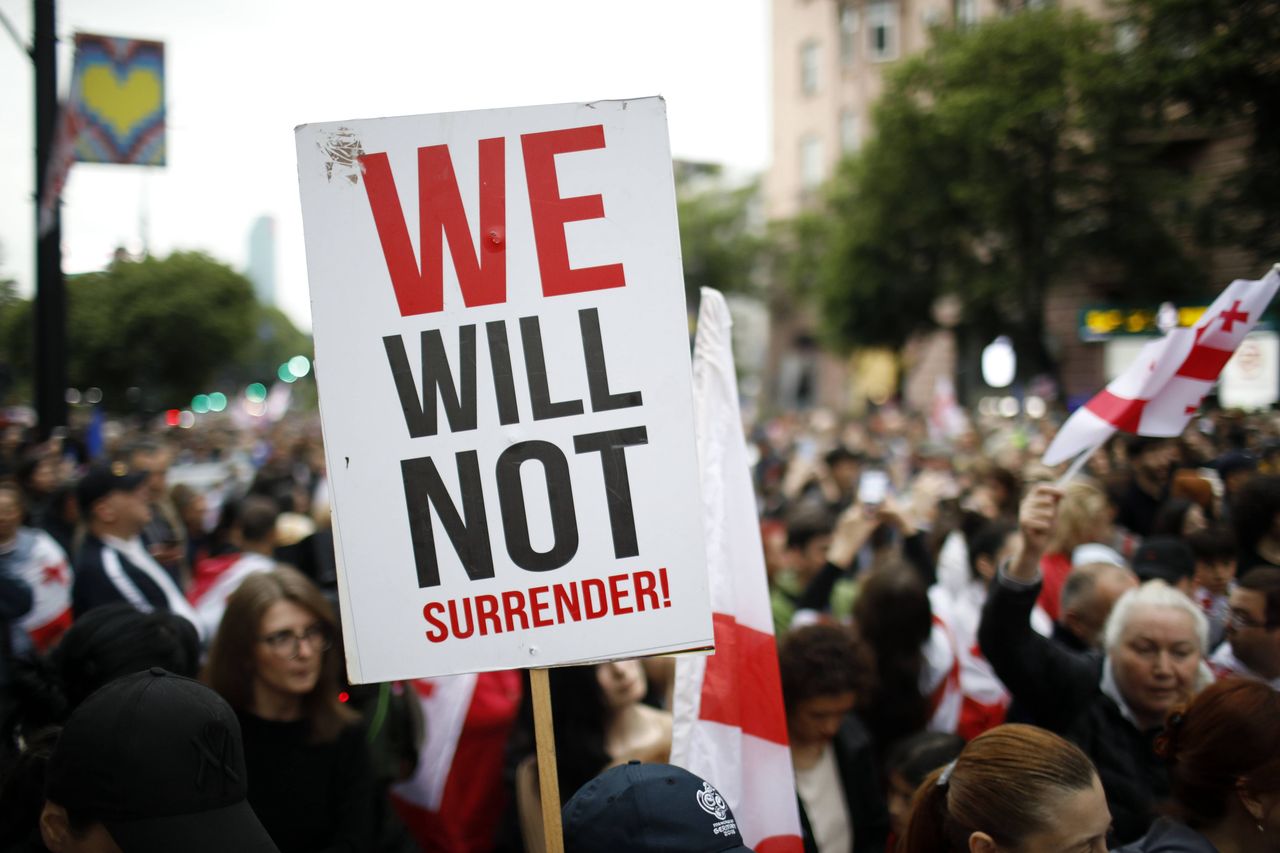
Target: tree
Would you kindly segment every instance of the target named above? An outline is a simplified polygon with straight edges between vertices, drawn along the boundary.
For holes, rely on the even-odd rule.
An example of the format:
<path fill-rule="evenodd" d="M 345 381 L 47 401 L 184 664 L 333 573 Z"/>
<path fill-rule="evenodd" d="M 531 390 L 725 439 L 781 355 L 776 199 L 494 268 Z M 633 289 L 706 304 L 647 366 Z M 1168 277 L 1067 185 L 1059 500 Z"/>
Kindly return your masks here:
<path fill-rule="evenodd" d="M 1280 132 L 1280 7 L 1272 0 L 1127 0 L 1123 8 L 1125 26 L 1138 37 L 1132 56 L 1151 93 L 1149 100 L 1152 121 L 1176 127 L 1242 132 L 1252 138 L 1240 171 L 1209 195 L 1199 210 L 1205 237 L 1242 245 L 1267 263 L 1280 258 Z"/>
<path fill-rule="evenodd" d="M 720 167 L 682 164 L 677 171 L 677 205 L 686 293 L 691 305 L 696 305 L 701 287 L 710 287 L 723 292 L 748 292 L 754 289 L 763 240 L 752 225 L 752 206 L 759 188 L 753 183 L 738 187 L 728 187 L 722 182 Z"/>
<path fill-rule="evenodd" d="M 250 281 L 227 266 L 200 252 L 177 252 L 164 259 L 148 257 L 138 261 L 117 261 L 102 272 L 67 277 L 68 380 L 74 387 L 101 387 L 107 408 L 124 409 L 128 387 L 142 388 L 142 402 L 148 409 L 174 405 L 205 389 L 221 369 L 234 362 L 251 338 L 255 304 Z M 23 302 L 12 313 L 6 350 L 16 372 L 31 375 L 31 302 Z"/>
<path fill-rule="evenodd" d="M 1178 177 L 1161 163 L 1158 143 L 1135 143 L 1143 92 L 1104 24 L 1049 8 L 992 20 L 968 30 L 937 30 L 933 47 L 895 68 L 874 111 L 876 136 L 838 171 L 828 198 L 829 245 L 818 277 L 827 334 L 838 343 L 895 346 L 930 324 L 929 307 L 937 296 L 950 292 L 961 296 L 968 327 L 982 336 L 999 330 L 1012 335 L 1027 373 L 1054 368 L 1044 336 L 1044 305 L 1049 288 L 1069 277 L 1083 275 L 1110 284 L 1114 295 L 1132 299 L 1159 292 L 1165 299 L 1196 284 L 1168 215 Z"/>

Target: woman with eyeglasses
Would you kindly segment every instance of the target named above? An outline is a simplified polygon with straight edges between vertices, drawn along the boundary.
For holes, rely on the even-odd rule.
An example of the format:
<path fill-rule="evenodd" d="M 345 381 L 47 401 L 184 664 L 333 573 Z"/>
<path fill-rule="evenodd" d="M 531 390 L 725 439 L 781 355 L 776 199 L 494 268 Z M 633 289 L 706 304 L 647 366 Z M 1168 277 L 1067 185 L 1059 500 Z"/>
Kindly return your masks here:
<path fill-rule="evenodd" d="M 340 654 L 332 647 L 338 631 L 332 607 L 314 584 L 294 568 L 282 567 L 248 576 L 228 599 L 225 613 L 209 652 L 205 680 L 235 708 L 242 728 L 248 781 L 248 800 L 282 853 L 353 853 L 370 849 L 375 835 L 375 787 L 366 742 L 356 714 L 339 700 Z"/>

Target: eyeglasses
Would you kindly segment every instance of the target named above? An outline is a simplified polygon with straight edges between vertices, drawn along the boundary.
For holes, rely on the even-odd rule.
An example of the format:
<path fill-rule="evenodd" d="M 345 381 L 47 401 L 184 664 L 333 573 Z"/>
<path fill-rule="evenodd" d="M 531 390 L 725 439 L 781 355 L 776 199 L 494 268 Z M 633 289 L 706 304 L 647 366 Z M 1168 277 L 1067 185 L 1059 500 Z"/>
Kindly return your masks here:
<path fill-rule="evenodd" d="M 274 632 L 261 638 L 261 640 L 275 656 L 294 661 L 300 654 L 302 641 L 306 641 L 309 647 L 314 651 L 323 653 L 332 647 L 332 640 L 327 627 L 317 624 L 309 627 L 300 633 L 287 629 Z"/>

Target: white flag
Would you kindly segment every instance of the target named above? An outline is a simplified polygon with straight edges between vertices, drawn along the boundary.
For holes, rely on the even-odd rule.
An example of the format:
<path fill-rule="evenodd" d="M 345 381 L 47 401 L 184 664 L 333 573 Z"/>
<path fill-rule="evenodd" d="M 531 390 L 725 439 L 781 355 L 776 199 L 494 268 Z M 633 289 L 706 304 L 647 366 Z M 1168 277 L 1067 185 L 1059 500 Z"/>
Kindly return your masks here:
<path fill-rule="evenodd" d="M 761 540 L 741 418 L 730 334 L 731 320 L 725 299 L 716 291 L 703 288 L 693 359 L 695 427 L 703 496 L 708 569 L 717 652 L 710 656 L 683 656 L 677 660 L 672 761 L 712 783 L 728 801 L 747 845 L 759 853 L 800 853 L 803 848 Z"/>

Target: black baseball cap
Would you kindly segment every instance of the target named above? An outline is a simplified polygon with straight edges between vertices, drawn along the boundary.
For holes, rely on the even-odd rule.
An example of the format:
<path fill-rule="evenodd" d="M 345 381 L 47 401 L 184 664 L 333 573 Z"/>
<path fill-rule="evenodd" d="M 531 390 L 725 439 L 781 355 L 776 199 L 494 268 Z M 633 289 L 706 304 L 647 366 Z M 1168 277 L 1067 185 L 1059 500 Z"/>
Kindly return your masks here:
<path fill-rule="evenodd" d="M 115 680 L 92 694 L 69 716 L 47 769 L 46 798 L 73 813 L 103 824 L 123 853 L 165 853 L 176 849 L 189 853 L 280 853 L 246 801 L 247 779 L 239 722 L 229 705 L 215 692 L 196 681 L 154 668 Z"/>
<path fill-rule="evenodd" d="M 1131 567 L 1142 582 L 1159 578 L 1172 586 L 1185 579 L 1193 576 L 1195 569 L 1195 558 L 1190 548 L 1181 538 L 1169 536 L 1154 536 L 1146 539 L 1136 552 Z"/>
<path fill-rule="evenodd" d="M 116 491 L 133 491 L 146 481 L 149 473 L 141 471 L 133 471 L 121 461 L 108 466 L 95 466 L 82 477 L 77 485 L 77 498 L 82 510 L 87 511 L 99 500 Z"/>
<path fill-rule="evenodd" d="M 684 769 L 666 764 L 643 764 L 635 761 L 606 771 L 579 789 L 563 809 L 565 853 L 655 853 L 659 851 L 680 851 L 684 853 L 723 853 L 727 851 L 751 851 L 745 844 L 732 813 L 723 798 L 712 785 Z"/>

